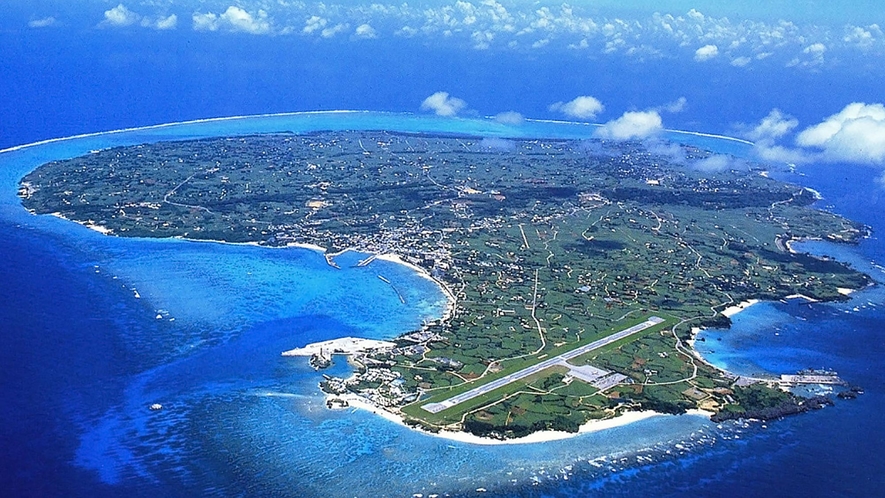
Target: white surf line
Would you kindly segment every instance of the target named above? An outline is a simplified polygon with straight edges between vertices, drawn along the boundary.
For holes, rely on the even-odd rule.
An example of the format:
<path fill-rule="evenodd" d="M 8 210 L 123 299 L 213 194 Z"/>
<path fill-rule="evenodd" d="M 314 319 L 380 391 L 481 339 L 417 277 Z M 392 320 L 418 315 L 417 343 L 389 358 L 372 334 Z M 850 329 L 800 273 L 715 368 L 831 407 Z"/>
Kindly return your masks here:
<path fill-rule="evenodd" d="M 48 139 L 26 144 L 15 146 L 0 150 L 0 154 L 58 142 L 131 132 L 152 130 L 183 125 L 203 124 L 208 123 L 261 118 L 297 116 L 306 115 L 355 113 L 375 113 L 375 111 L 355 110 L 329 110 L 327 111 L 303 111 L 246 115 L 206 118 L 126 128 L 81 134 L 71 136 Z M 386 114 L 381 112 L 377 113 Z"/>
<path fill-rule="evenodd" d="M 701 132 L 685 130 L 671 129 L 663 129 L 664 132 L 690 135 L 732 141 L 752 146 L 755 146 L 754 142 L 739 138 L 725 135 Z M 562 120 L 525 118 L 525 121 L 539 123 L 577 125 L 597 127 L 601 127 L 605 124 Z M 490 116 L 489 119 L 494 119 L 494 116 Z"/>
<path fill-rule="evenodd" d="M 369 113 L 393 115 L 398 114 L 413 116 L 419 115 L 407 112 L 402 113 L 385 111 L 353 110 L 316 110 L 312 111 L 300 111 L 277 113 L 270 113 L 206 118 L 191 120 L 109 130 L 48 139 L 26 144 L 19 145 L 0 150 L 0 154 L 8 152 L 12 152 L 32 147 L 65 141 L 99 136 L 157 129 L 177 126 L 260 118 L 296 116 L 328 114 L 361 113 Z M 730 136 L 692 131 L 671 129 L 664 129 L 665 132 L 684 134 L 731 141 L 753 146 L 754 142 Z M 524 118 L 530 122 L 600 127 L 604 124 L 562 120 Z M 487 119 L 494 120 L 494 116 L 486 116 Z"/>
<path fill-rule="evenodd" d="M 703 137 L 710 138 L 732 141 L 752 146 L 756 146 L 754 142 L 739 138 L 723 135 L 700 132 L 692 131 L 681 130 L 671 129 L 664 129 L 665 132 L 684 134 Z"/>

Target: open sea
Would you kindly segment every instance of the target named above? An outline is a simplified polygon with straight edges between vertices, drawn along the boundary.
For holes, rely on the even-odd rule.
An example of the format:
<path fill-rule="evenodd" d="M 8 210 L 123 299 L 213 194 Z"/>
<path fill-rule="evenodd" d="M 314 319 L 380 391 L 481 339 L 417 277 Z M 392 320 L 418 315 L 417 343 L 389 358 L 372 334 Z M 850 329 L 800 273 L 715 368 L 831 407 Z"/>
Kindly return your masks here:
<path fill-rule="evenodd" d="M 345 254 L 341 271 L 328 267 L 320 254 L 306 249 L 275 249 L 238 245 L 109 237 L 54 217 L 30 215 L 21 208 L 16 193 L 19 177 L 44 162 L 111 146 L 163 140 L 272 131 L 304 131 L 322 129 L 384 129 L 421 132 L 453 131 L 493 136 L 586 137 L 587 125 L 529 122 L 514 128 L 481 119 L 449 119 L 403 114 L 352 112 L 295 114 L 182 124 L 77 138 L 0 153 L 0 324 L 4 343 L 0 351 L 0 494 L 7 496 L 411 496 L 416 493 L 458 496 L 685 496 L 876 496 L 885 486 L 883 448 L 885 293 L 880 286 L 859 292 L 842 304 L 759 303 L 735 317 L 731 331 L 705 331 L 704 353 L 710 361 L 740 373 L 789 373 L 805 367 L 828 367 L 867 390 L 863 396 L 814 413 L 767 423 L 733 422 L 717 425 L 697 416 L 661 416 L 622 427 L 549 443 L 481 447 L 413 432 L 364 411 L 326 411 L 316 385 L 321 378 L 302 359 L 281 357 L 279 352 L 317 341 L 349 335 L 384 339 L 419 327 L 422 320 L 440 316 L 446 301 L 436 285 L 400 265 L 377 260 L 365 268 L 349 268 Z M 836 179 L 830 169 L 810 167 L 777 175 L 822 192 L 822 206 L 872 226 L 874 235 L 855 247 L 806 242 L 804 250 L 837 256 L 885 282 L 882 201 L 873 186 L 876 170 L 847 169 Z M 750 153 L 739 143 L 687 135 L 670 135 L 672 139 L 740 155 Z M 394 282 L 408 301 L 404 306 L 377 274 Z M 347 364 L 338 359 L 332 374 L 346 374 Z M 162 403 L 163 411 L 149 411 L 152 403 Z"/>

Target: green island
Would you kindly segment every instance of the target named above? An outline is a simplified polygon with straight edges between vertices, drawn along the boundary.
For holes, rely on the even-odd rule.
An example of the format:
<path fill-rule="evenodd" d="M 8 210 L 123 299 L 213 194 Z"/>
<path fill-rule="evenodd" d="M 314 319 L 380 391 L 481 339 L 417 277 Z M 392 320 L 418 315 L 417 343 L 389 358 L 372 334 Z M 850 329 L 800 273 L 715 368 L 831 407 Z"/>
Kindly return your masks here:
<path fill-rule="evenodd" d="M 817 407 L 822 401 L 799 398 L 781 387 L 802 381 L 802 375 L 781 379 L 743 379 L 705 363 L 691 348 L 698 327 L 729 326 L 728 309 L 747 301 L 795 298 L 823 301 L 845 300 L 847 291 L 871 285 L 870 278 L 839 262 L 792 251 L 790 242 L 810 238 L 853 244 L 866 235 L 865 227 L 811 206 L 818 199 L 812 190 L 772 180 L 762 164 L 713 171 L 693 166 L 712 153 L 689 146 L 679 146 L 687 164 L 635 142 L 542 139 L 524 140 L 363 131 L 276 134 L 166 142 L 108 149 L 41 166 L 21 180 L 20 195 L 26 208 L 37 214 L 54 214 L 116 236 L 173 237 L 279 246 L 306 244 L 325 248 L 328 262 L 335 266 L 334 254 L 349 248 L 367 253 L 366 266 L 378 255 L 392 255 L 433 277 L 451 298 L 447 315 L 388 342 L 301 350 L 317 368 L 327 365 L 333 352 L 349 353 L 356 372 L 348 379 L 326 377 L 320 387 L 330 395 L 330 407 L 360 400 L 428 431 L 466 431 L 483 437 L 514 438 L 542 430 L 578 431 L 582 424 L 640 410 L 679 414 L 695 408 L 714 413 L 714 418 L 773 417 Z M 805 372 L 811 380 L 837 381 L 837 377 Z"/>

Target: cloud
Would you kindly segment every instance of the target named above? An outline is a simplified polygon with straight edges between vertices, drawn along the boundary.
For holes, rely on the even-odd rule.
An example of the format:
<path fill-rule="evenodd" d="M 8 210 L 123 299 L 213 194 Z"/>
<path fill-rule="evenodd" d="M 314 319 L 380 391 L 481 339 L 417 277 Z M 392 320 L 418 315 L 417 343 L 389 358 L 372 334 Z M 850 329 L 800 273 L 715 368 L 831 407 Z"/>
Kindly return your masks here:
<path fill-rule="evenodd" d="M 322 17 L 314 15 L 307 19 L 303 28 L 302 31 L 303 34 L 311 34 L 319 30 L 321 30 L 328 24 L 328 20 Z"/>
<path fill-rule="evenodd" d="M 481 140 L 479 146 L 483 148 L 498 151 L 513 151 L 516 147 L 516 143 L 512 141 L 500 138 L 490 137 L 486 137 Z"/>
<path fill-rule="evenodd" d="M 197 31 L 216 31 L 218 28 L 218 16 L 212 12 L 204 14 L 200 13 L 194 13 L 192 17 L 193 25 L 193 29 Z"/>
<path fill-rule="evenodd" d="M 219 16 L 219 19 L 227 22 L 232 30 L 242 32 L 254 34 L 265 34 L 270 32 L 271 28 L 267 13 L 263 10 L 259 9 L 254 16 L 241 8 L 233 6 L 229 6 L 225 13 Z"/>
<path fill-rule="evenodd" d="M 524 117 L 520 113 L 513 111 L 506 112 L 500 113 L 494 116 L 494 120 L 499 123 L 509 125 L 521 125 L 524 121 Z"/>
<path fill-rule="evenodd" d="M 786 64 L 787 67 L 795 67 L 814 68 L 824 64 L 824 55 L 828 48 L 822 43 L 815 43 L 805 47 L 802 51 L 802 56 L 794 58 Z"/>
<path fill-rule="evenodd" d="M 605 107 L 599 100 L 591 96 L 580 96 L 566 103 L 561 102 L 557 102 L 549 106 L 549 110 L 554 112 L 559 111 L 572 118 L 585 119 L 593 119 L 600 113 L 604 111 Z"/>
<path fill-rule="evenodd" d="M 467 107 L 466 102 L 460 99 L 454 97 L 450 97 L 449 93 L 441 91 L 433 94 L 425 99 L 421 104 L 420 109 L 426 111 L 433 111 L 436 115 L 443 116 L 454 116 Z"/>
<path fill-rule="evenodd" d="M 606 123 L 594 134 L 600 138 L 607 138 L 617 140 L 641 139 L 653 136 L 663 130 L 662 120 L 660 114 L 654 110 L 647 111 L 633 111 L 624 113 L 621 117 Z"/>
<path fill-rule="evenodd" d="M 129 26 L 139 21 L 140 17 L 139 15 L 129 10 L 122 3 L 117 6 L 104 12 L 104 20 L 99 24 L 103 26 L 120 27 Z"/>
<path fill-rule="evenodd" d="M 695 51 L 694 60 L 700 62 L 704 62 L 709 60 L 718 56 L 719 52 L 717 45 L 709 44 L 699 48 Z"/>
<path fill-rule="evenodd" d="M 141 25 L 144 27 L 151 28 L 158 30 L 170 30 L 176 28 L 178 19 L 176 14 L 172 14 L 167 17 L 161 17 L 153 20 L 146 18 L 142 19 Z"/>
<path fill-rule="evenodd" d="M 42 28 L 49 27 L 54 25 L 58 22 L 53 16 L 44 18 L 30 21 L 27 25 L 31 28 Z"/>
<path fill-rule="evenodd" d="M 755 142 L 771 142 L 782 137 L 790 132 L 800 124 L 797 119 L 783 113 L 778 109 L 775 108 L 751 130 L 745 133 L 746 138 Z"/>
<path fill-rule="evenodd" d="M 751 63 L 752 59 L 749 57 L 743 56 L 734 58 L 731 62 L 731 65 L 735 67 L 746 67 Z"/>
<path fill-rule="evenodd" d="M 339 23 L 334 26 L 326 28 L 321 31 L 321 36 L 324 38 L 331 38 L 340 33 L 346 31 L 349 27 L 349 25 L 344 23 Z"/>
<path fill-rule="evenodd" d="M 750 129 L 745 125 L 738 125 L 738 128 L 744 128 L 742 136 L 754 142 L 754 154 L 764 161 L 796 164 L 809 162 L 812 158 L 803 150 L 776 145 L 777 141 L 792 132 L 799 124 L 798 120 L 776 108 L 774 108 L 757 124 Z"/>
<path fill-rule="evenodd" d="M 225 12 L 219 15 L 212 12 L 204 13 L 194 13 L 192 17 L 193 23 L 193 29 L 197 31 L 216 31 L 222 28 L 236 32 L 241 32 L 253 34 L 267 34 L 272 32 L 271 21 L 266 11 L 260 9 L 254 14 L 250 13 L 243 9 L 235 6 L 229 6 Z"/>
<path fill-rule="evenodd" d="M 705 172 L 716 172 L 741 168 L 746 167 L 746 163 L 739 161 L 732 157 L 724 155 L 712 155 L 706 158 L 698 160 L 691 165 L 694 169 Z"/>
<path fill-rule="evenodd" d="M 370 39 L 377 38 L 377 32 L 373 27 L 368 24 L 362 24 L 356 28 L 354 33 L 357 38 Z"/>
<path fill-rule="evenodd" d="M 822 122 L 804 130 L 797 136 L 796 142 L 799 146 L 820 149 L 823 160 L 880 164 L 885 163 L 885 106 L 879 104 L 851 103 L 838 113 L 831 116 Z"/>
<path fill-rule="evenodd" d="M 685 108 L 687 104 L 687 99 L 683 96 L 673 101 L 663 105 L 658 110 L 667 112 L 672 113 L 677 113 L 682 112 Z"/>

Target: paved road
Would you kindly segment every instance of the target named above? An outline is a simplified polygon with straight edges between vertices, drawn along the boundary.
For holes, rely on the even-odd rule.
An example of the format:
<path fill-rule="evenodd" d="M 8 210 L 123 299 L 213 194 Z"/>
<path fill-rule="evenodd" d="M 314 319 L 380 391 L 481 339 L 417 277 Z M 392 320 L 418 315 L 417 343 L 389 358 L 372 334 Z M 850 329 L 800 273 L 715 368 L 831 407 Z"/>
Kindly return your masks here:
<path fill-rule="evenodd" d="M 652 316 L 646 321 L 570 351 L 545 360 L 539 363 L 490 382 L 480 385 L 473 389 L 440 402 L 426 404 L 421 408 L 431 413 L 436 413 L 492 391 L 496 389 L 534 374 L 561 362 L 569 360 L 594 350 L 605 346 L 624 338 L 664 322 L 662 318 Z"/>

